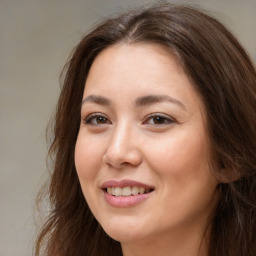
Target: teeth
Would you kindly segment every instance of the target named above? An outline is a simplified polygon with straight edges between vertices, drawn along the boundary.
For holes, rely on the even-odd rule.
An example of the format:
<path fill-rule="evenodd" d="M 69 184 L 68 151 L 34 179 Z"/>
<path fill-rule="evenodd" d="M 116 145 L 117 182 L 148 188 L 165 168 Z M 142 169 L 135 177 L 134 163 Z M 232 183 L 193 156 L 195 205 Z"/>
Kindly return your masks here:
<path fill-rule="evenodd" d="M 142 194 L 145 192 L 145 188 L 141 187 L 140 189 L 139 187 L 139 193 Z"/>
<path fill-rule="evenodd" d="M 115 195 L 116 196 L 120 196 L 124 193 L 123 192 L 122 188 L 118 187 L 114 188 L 115 193 L 114 191 Z M 113 189 L 113 188 L 112 187 L 112 189 Z"/>
<path fill-rule="evenodd" d="M 122 191 L 122 195 L 125 196 L 130 196 L 131 194 L 131 187 L 127 186 L 128 187 L 124 187 Z"/>
<path fill-rule="evenodd" d="M 127 186 L 123 188 L 119 187 L 108 187 L 107 189 L 107 193 L 116 196 L 128 196 L 142 194 L 150 192 L 150 189 L 146 189 L 142 187 L 132 186 L 134 187 Z"/>
<path fill-rule="evenodd" d="M 136 185 L 135 187 L 132 187 L 131 192 L 132 195 L 137 195 L 139 193 L 139 189 Z"/>

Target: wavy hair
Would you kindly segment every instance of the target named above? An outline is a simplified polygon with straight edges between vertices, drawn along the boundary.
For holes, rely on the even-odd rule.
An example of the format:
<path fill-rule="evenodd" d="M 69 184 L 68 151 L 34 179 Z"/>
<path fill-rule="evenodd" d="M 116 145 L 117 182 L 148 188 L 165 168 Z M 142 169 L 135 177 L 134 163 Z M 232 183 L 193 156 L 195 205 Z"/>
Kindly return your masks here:
<path fill-rule="evenodd" d="M 54 158 L 48 191 L 51 207 L 51 211 L 38 236 L 35 248 L 35 255 L 79 256 L 84 255 L 95 256 L 122 255 L 121 244 L 109 237 L 103 230 L 92 214 L 84 198 L 79 182 L 74 163 L 74 150 L 80 124 L 80 106 L 82 99 L 85 81 L 92 63 L 97 55 L 111 45 L 122 43 L 128 44 L 147 43 L 156 43 L 168 48 L 175 53 L 190 80 L 205 106 L 207 118 L 206 127 L 211 144 L 212 159 L 215 167 L 214 172 L 216 176 L 221 181 L 218 187 L 220 198 L 211 226 L 210 235 L 209 256 L 256 256 L 256 250 L 256 73 L 255 68 L 247 54 L 233 35 L 219 22 L 204 12 L 188 6 L 165 4 L 128 11 L 116 17 L 105 20 L 84 37 L 75 49 L 72 56 L 66 66 L 62 88 L 56 110 L 53 126 L 53 140 L 48 153 Z"/>

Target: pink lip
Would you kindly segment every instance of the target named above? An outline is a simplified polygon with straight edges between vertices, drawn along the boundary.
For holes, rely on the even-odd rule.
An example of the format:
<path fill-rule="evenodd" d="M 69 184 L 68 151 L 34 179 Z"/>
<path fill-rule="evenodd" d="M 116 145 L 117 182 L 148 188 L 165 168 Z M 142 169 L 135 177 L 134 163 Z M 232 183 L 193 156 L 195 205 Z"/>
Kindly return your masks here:
<path fill-rule="evenodd" d="M 125 179 L 120 181 L 112 180 L 103 183 L 101 187 L 104 193 L 104 197 L 105 199 L 111 206 L 119 208 L 124 208 L 136 206 L 137 204 L 141 203 L 151 196 L 153 192 L 148 193 L 135 195 L 127 196 L 114 196 L 106 192 L 106 188 L 111 187 L 120 187 L 122 188 L 128 186 L 135 186 L 142 187 L 146 189 L 151 188 L 149 189 L 154 189 L 152 186 L 135 181 Z"/>

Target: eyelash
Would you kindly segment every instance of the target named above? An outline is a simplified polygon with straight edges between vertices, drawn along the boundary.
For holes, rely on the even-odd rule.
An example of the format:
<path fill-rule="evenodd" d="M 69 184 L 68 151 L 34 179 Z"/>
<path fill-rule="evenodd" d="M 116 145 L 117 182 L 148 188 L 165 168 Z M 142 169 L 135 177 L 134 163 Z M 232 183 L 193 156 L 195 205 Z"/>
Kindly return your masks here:
<path fill-rule="evenodd" d="M 149 123 L 147 124 L 154 125 L 166 125 L 171 124 L 177 122 L 172 118 L 163 114 L 158 113 L 154 113 L 149 115 L 145 118 L 145 122 L 144 120 L 143 123 L 144 124 L 149 120 L 151 119 L 156 121 L 157 117 L 159 120 L 156 122 L 160 121 L 160 123 L 156 124 L 158 123 Z M 164 122 L 161 122 L 162 121 Z"/>
<path fill-rule="evenodd" d="M 83 119 L 84 124 L 89 125 L 102 125 L 102 123 L 100 124 L 101 123 L 93 123 L 93 120 L 96 120 L 100 118 L 103 118 L 106 122 L 103 123 L 104 124 L 111 124 L 111 123 L 107 117 L 99 113 L 93 113 L 95 114 L 91 114 L 84 118 Z"/>
<path fill-rule="evenodd" d="M 154 113 L 147 116 L 142 123 L 143 125 L 146 124 L 160 126 L 168 125 L 176 122 L 176 120 L 170 117 L 163 114 L 158 113 Z M 91 114 L 84 118 L 83 119 L 83 123 L 87 125 L 91 125 L 93 126 L 98 125 L 111 124 L 111 122 L 106 116 L 99 113 L 93 113 L 95 114 Z M 154 122 L 148 122 L 152 120 Z"/>

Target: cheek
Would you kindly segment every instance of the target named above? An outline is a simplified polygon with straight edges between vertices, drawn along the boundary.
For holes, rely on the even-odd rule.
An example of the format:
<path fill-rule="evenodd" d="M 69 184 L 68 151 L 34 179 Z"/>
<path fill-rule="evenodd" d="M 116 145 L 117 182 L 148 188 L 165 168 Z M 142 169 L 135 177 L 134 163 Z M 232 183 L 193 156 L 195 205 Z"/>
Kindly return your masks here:
<path fill-rule="evenodd" d="M 161 142 L 153 146 L 148 157 L 151 169 L 152 169 L 160 182 L 159 187 L 162 191 L 164 197 L 173 198 L 169 203 L 171 208 L 174 207 L 181 208 L 185 205 L 189 205 L 190 201 L 193 205 L 198 200 L 202 199 L 202 203 L 206 203 L 212 196 L 217 185 L 217 179 L 213 176 L 208 163 L 208 154 L 209 150 L 206 138 L 201 135 L 188 136 L 187 134 L 180 135 Z M 202 195 L 202 191 L 206 191 L 204 195 Z M 205 196 L 205 198 L 201 198 L 201 196 Z M 174 199 L 179 198 L 179 200 Z"/>
<path fill-rule="evenodd" d="M 75 164 L 76 168 L 81 184 L 85 183 L 85 182 L 93 180 L 97 174 L 97 168 L 102 162 L 101 154 L 100 152 L 101 148 L 98 143 L 96 143 L 87 138 L 80 134 L 79 133 L 78 138 L 76 143 L 75 152 Z"/>
<path fill-rule="evenodd" d="M 150 166 L 156 176 L 156 180 L 159 181 L 159 194 L 158 201 L 160 206 L 161 201 L 164 207 L 156 209 L 157 214 L 164 224 L 172 223 L 174 219 L 178 224 L 185 220 L 193 220 L 201 216 L 205 216 L 208 212 L 212 210 L 215 203 L 215 196 L 217 181 L 211 172 L 208 163 L 208 147 L 206 141 L 199 136 L 195 136 L 189 139 L 185 136 L 180 136 L 176 139 L 174 138 L 159 143 L 153 146 L 148 157 L 150 160 Z M 166 212 L 171 213 L 173 214 L 166 214 Z"/>
<path fill-rule="evenodd" d="M 85 198 L 92 212 L 96 213 L 98 208 L 97 204 L 95 204 L 96 200 L 99 195 L 99 190 L 96 189 L 98 184 L 97 183 L 97 179 L 102 161 L 99 143 L 96 143 L 91 140 L 87 136 L 83 136 L 79 133 L 75 149 L 75 163 L 76 169 L 81 187 Z"/>
<path fill-rule="evenodd" d="M 153 169 L 158 170 L 159 173 L 167 175 L 171 174 L 176 175 L 180 175 L 184 174 L 188 175 L 192 172 L 196 172 L 200 169 L 208 169 L 208 154 L 207 156 L 208 149 L 207 144 L 205 139 L 197 135 L 193 136 L 189 136 L 189 139 L 187 134 L 181 135 L 171 136 L 166 139 L 153 144 L 151 148 L 147 150 L 151 164 Z M 188 174 L 188 169 L 190 171 Z"/>

